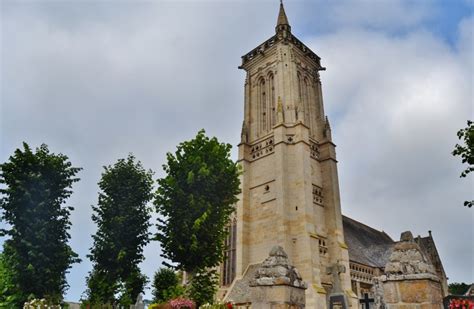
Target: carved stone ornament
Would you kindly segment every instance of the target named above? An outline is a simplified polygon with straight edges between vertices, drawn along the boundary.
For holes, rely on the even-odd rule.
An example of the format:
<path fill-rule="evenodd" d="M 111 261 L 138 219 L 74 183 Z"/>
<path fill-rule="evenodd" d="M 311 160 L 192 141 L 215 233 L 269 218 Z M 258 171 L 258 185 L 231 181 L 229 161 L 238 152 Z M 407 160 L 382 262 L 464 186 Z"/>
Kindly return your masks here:
<path fill-rule="evenodd" d="M 254 280 L 249 284 L 252 286 L 267 286 L 284 285 L 306 289 L 308 285 L 302 279 L 298 271 L 294 266 L 290 265 L 287 254 L 281 246 L 274 246 L 271 250 L 268 258 L 265 259 L 261 265 L 256 271 Z"/>

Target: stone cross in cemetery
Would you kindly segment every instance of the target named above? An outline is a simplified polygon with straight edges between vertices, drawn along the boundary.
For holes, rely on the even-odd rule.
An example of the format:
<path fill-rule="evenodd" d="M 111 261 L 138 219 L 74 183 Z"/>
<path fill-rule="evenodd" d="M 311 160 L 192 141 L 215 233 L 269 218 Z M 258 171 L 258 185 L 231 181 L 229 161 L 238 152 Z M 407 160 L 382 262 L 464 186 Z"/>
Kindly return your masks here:
<path fill-rule="evenodd" d="M 359 300 L 360 305 L 361 304 L 363 304 L 365 305 L 363 309 L 370 309 L 370 303 L 373 303 L 375 301 L 374 298 L 369 298 L 369 296 L 366 292 L 364 295 L 364 298 Z"/>
<path fill-rule="evenodd" d="M 341 293 L 343 292 L 341 286 L 340 278 L 340 274 L 346 272 L 346 269 L 344 265 L 338 263 L 340 262 L 338 260 L 337 263 L 336 263 L 331 266 L 327 268 L 327 273 L 328 275 L 332 275 L 333 280 L 332 281 L 332 293 Z"/>
<path fill-rule="evenodd" d="M 331 293 L 329 297 L 329 309 L 344 309 L 348 308 L 348 303 L 345 295 L 342 289 L 341 285 L 340 274 L 346 272 L 346 267 L 338 262 L 327 267 L 327 274 L 332 276 L 332 288 Z"/>

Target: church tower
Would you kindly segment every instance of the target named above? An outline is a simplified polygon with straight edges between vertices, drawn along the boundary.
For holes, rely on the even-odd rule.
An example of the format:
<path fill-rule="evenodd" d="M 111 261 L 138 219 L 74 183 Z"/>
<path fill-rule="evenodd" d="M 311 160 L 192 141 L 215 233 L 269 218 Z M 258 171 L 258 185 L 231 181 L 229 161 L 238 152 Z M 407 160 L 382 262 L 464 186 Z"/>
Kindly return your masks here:
<path fill-rule="evenodd" d="M 227 262 L 225 275 L 230 291 L 229 271 L 236 280 L 242 279 L 250 265 L 263 262 L 274 245 L 281 245 L 288 254 L 291 262 L 299 271 L 309 287 L 306 292 L 306 308 L 326 308 L 327 298 L 332 285 L 332 276 L 327 274 L 327 267 L 337 263 L 344 265 L 347 271 L 340 274 L 342 288 L 350 301 L 354 302 L 349 272 L 348 248 L 344 241 L 339 191 L 335 145 L 332 141 L 330 125 L 324 111 L 320 77 L 319 72 L 325 70 L 318 56 L 293 35 L 282 3 L 281 3 L 274 36 L 243 56 L 240 68 L 246 71 L 244 119 L 239 147 L 239 162 L 244 170 L 241 176 L 241 192 L 236 211 L 236 220 L 232 229 L 235 234 L 235 248 L 229 256 L 235 264 L 231 265 Z"/>

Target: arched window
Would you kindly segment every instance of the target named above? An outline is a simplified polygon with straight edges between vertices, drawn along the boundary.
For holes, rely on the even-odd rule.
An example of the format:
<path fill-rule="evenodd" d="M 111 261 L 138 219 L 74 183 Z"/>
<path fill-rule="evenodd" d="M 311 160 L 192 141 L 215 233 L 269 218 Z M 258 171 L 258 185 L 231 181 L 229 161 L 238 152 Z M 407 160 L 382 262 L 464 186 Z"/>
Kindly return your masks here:
<path fill-rule="evenodd" d="M 295 120 L 303 120 L 304 118 L 304 108 L 303 95 L 302 84 L 301 75 L 298 71 L 297 74 L 298 93 L 299 105 L 298 112 L 296 116 L 298 118 Z"/>
<path fill-rule="evenodd" d="M 236 250 L 237 224 L 235 218 L 228 227 L 228 235 L 225 241 L 224 261 L 222 265 L 221 274 L 221 285 L 226 286 L 230 285 L 234 279 L 236 274 Z"/>
<path fill-rule="evenodd" d="M 303 86 L 302 84 L 303 91 L 303 95 L 304 115 L 304 123 L 308 126 L 310 126 L 310 108 L 309 104 L 310 98 L 310 87 L 308 79 L 305 77 L 303 81 Z"/>
<path fill-rule="evenodd" d="M 268 116 L 267 109 L 266 94 L 265 83 L 265 79 L 261 77 L 259 84 L 259 92 L 260 96 L 259 101 L 260 109 L 259 107 L 260 121 L 260 132 L 262 133 L 267 131 L 267 114 Z"/>
<path fill-rule="evenodd" d="M 275 92 L 274 77 L 273 73 L 270 73 L 268 78 L 269 80 L 269 98 L 270 102 L 269 107 L 269 112 L 268 110 L 269 116 L 270 128 L 272 128 L 276 123 L 276 107 Z"/>

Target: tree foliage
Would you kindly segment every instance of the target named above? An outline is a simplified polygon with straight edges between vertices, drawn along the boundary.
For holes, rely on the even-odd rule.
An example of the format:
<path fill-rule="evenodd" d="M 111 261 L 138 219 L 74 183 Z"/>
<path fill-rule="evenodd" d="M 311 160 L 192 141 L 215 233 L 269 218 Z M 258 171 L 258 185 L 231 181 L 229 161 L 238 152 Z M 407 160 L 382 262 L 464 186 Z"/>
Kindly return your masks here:
<path fill-rule="evenodd" d="M 72 184 L 80 180 L 74 176 L 82 169 L 72 166 L 66 155 L 50 153 L 47 146 L 43 144 L 33 152 L 27 144 L 23 142 L 23 150 L 17 149 L 7 162 L 0 165 L 0 183 L 5 186 L 0 191 L 2 195 L 0 206 L 3 212 L 1 217 L 11 228 L 1 229 L 1 235 L 10 237 L 5 241 L 2 262 L 4 271 L 8 272 L 8 281 L 3 296 L 15 300 L 16 306 L 20 307 L 24 301 L 31 297 L 44 298 L 56 303 L 60 301 L 64 292 L 68 287 L 65 276 L 72 263 L 81 261 L 67 243 L 70 238 L 68 231 L 71 224 L 69 218 L 72 207 L 63 206 L 72 193 Z"/>
<path fill-rule="evenodd" d="M 0 308 L 13 308 L 21 301 L 20 298 L 21 294 L 16 288 L 12 280 L 13 275 L 9 266 L 7 263 L 7 258 L 4 253 L 0 253 Z"/>
<path fill-rule="evenodd" d="M 93 206 L 94 213 L 92 219 L 99 227 L 93 238 L 94 243 L 88 256 L 93 263 L 93 268 L 87 279 L 88 290 L 86 294 L 91 303 L 106 303 L 113 304 L 118 302 L 125 306 L 134 303 L 139 293 L 143 292 L 147 279 L 140 271 L 138 264 L 144 260 L 143 248 L 149 242 L 150 210 L 147 204 L 153 197 L 152 190 L 153 186 L 152 171 L 144 169 L 139 161 L 135 163 L 134 155 L 129 155 L 127 159 L 120 159 L 112 166 L 105 167 L 99 184 L 100 192 L 97 206 Z"/>
<path fill-rule="evenodd" d="M 158 219 L 158 229 L 157 238 L 160 242 L 163 251 L 162 256 L 176 263 L 178 268 L 191 273 L 195 270 L 218 265 L 222 261 L 226 233 L 225 228 L 237 200 L 236 195 L 240 192 L 238 175 L 239 171 L 238 165 L 230 159 L 231 145 L 222 143 L 215 138 L 206 137 L 204 130 L 200 130 L 194 139 L 180 143 L 175 154 L 167 153 L 167 164 L 163 166 L 167 176 L 158 180 L 159 186 L 155 203 L 157 210 L 162 217 Z"/>
<path fill-rule="evenodd" d="M 179 278 L 173 269 L 169 268 L 161 268 L 154 274 L 154 279 L 152 284 L 153 288 L 152 292 L 155 303 L 162 303 L 166 302 L 171 299 L 184 295 L 184 289 L 179 283 Z"/>
<path fill-rule="evenodd" d="M 465 283 L 460 283 L 454 282 L 456 283 L 450 283 L 448 286 L 449 293 L 452 295 L 464 295 L 467 291 L 469 289 L 470 285 Z"/>
<path fill-rule="evenodd" d="M 214 296 L 217 292 L 218 280 L 218 275 L 214 269 L 209 270 L 205 269 L 203 270 L 197 270 L 194 275 L 191 279 L 191 283 L 189 287 L 189 294 L 190 298 L 194 300 L 198 306 L 208 303 L 208 304 L 212 304 L 214 300 Z"/>
<path fill-rule="evenodd" d="M 462 129 L 457 132 L 458 139 L 463 141 L 463 145 L 457 144 L 456 143 L 455 148 L 452 153 L 455 156 L 460 156 L 462 163 L 467 165 L 466 169 L 462 171 L 460 177 L 466 177 L 469 173 L 474 171 L 474 123 L 468 119 L 467 123 L 467 127 Z M 466 206 L 471 207 L 474 205 L 474 201 L 465 201 L 464 204 Z"/>

